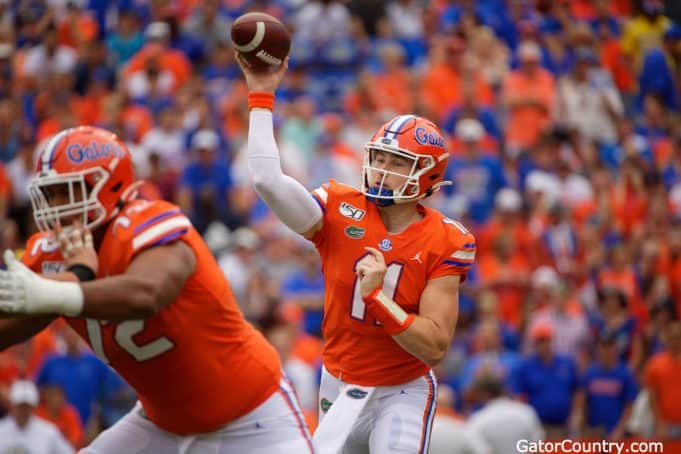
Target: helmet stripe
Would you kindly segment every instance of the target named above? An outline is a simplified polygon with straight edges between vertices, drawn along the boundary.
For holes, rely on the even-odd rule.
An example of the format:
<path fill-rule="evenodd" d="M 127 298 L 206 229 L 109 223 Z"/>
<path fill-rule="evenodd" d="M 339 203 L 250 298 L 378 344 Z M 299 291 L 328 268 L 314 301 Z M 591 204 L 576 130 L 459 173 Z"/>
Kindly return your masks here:
<path fill-rule="evenodd" d="M 41 165 L 42 165 L 41 172 L 48 172 L 51 168 L 52 157 L 57 146 L 61 140 L 71 129 L 65 129 L 55 135 L 48 141 L 42 154 Z"/>
<path fill-rule="evenodd" d="M 403 115 L 396 118 L 386 129 L 384 136 L 391 139 L 395 139 L 397 135 L 407 122 L 415 117 L 415 115 Z"/>

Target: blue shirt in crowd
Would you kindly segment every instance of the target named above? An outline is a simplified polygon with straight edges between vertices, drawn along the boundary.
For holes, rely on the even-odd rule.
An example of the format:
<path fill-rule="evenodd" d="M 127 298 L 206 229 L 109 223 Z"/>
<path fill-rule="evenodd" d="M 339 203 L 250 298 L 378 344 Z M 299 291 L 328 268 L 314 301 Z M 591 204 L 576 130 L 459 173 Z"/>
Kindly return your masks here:
<path fill-rule="evenodd" d="M 38 374 L 37 381 L 38 386 L 49 384 L 60 386 L 64 392 L 68 402 L 76 408 L 84 425 L 87 425 L 92 414 L 93 406 L 104 398 L 118 392 L 124 385 L 122 379 L 111 369 L 93 354 L 89 352 L 83 351 L 78 356 L 66 355 L 54 355 L 47 358 Z"/>
<path fill-rule="evenodd" d="M 570 414 L 574 392 L 576 391 L 579 383 L 576 367 L 572 359 L 565 356 L 556 356 L 548 363 L 542 361 L 536 354 L 524 359 L 518 367 L 515 383 L 517 393 L 526 396 L 528 402 L 535 410 L 543 423 L 560 425 L 566 422 Z"/>
<path fill-rule="evenodd" d="M 622 363 L 611 369 L 606 369 L 599 364 L 592 364 L 587 370 L 583 376 L 580 384 L 586 395 L 586 422 L 589 427 L 604 427 L 607 433 L 611 432 L 619 421 L 627 405 L 633 402 L 638 392 L 638 386 L 632 372 L 626 364 Z"/>

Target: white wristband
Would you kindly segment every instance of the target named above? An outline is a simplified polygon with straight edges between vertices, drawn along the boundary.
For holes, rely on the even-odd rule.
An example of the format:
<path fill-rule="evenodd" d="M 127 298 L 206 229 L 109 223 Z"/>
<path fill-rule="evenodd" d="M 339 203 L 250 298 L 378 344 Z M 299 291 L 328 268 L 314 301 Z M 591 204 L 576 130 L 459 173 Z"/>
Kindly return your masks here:
<path fill-rule="evenodd" d="M 37 276 L 39 280 L 32 283 L 31 288 L 27 288 L 27 313 L 56 313 L 71 316 L 77 316 L 82 312 L 84 297 L 80 284 L 72 282 L 63 282 L 47 279 Z"/>

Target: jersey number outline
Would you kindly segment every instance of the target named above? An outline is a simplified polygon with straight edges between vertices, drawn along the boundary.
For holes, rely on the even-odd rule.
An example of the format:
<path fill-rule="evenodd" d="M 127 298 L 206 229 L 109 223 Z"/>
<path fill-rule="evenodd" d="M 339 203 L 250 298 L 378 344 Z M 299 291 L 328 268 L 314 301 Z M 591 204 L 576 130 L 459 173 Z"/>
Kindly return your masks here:
<path fill-rule="evenodd" d="M 400 262 L 391 262 L 387 267 L 382 287 L 383 291 L 394 301 L 401 276 L 404 268 L 404 264 Z M 366 305 L 363 300 L 360 292 L 359 277 L 356 276 L 353 285 L 353 295 L 350 310 L 350 317 L 359 321 L 364 321 L 366 317 Z M 353 272 L 356 270 L 356 265 L 366 254 L 356 260 Z"/>
<path fill-rule="evenodd" d="M 134 358 L 137 362 L 143 362 L 158 356 L 166 352 L 174 347 L 174 343 L 166 337 L 162 336 L 143 345 L 138 345 L 132 338 L 144 330 L 145 320 L 129 320 L 117 324 L 114 331 L 114 339 L 119 346 Z M 91 347 L 96 355 L 104 362 L 109 364 L 109 361 L 104 350 L 101 329 L 101 324 L 108 323 L 93 319 L 86 319 L 86 324 L 87 332 Z"/>

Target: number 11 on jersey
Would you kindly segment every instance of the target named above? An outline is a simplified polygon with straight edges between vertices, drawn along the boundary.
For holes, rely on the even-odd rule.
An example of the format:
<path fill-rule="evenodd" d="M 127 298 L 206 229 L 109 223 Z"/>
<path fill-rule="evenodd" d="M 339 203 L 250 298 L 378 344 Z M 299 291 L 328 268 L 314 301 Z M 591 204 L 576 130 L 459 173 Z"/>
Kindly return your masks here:
<path fill-rule="evenodd" d="M 394 300 L 397 292 L 397 288 L 404 265 L 398 262 L 393 262 L 388 265 L 384 279 L 382 288 L 388 297 Z M 350 316 L 357 320 L 364 321 L 366 316 L 366 304 L 364 303 L 360 292 L 359 277 L 356 277 L 353 285 L 353 297 L 351 307 Z"/>

